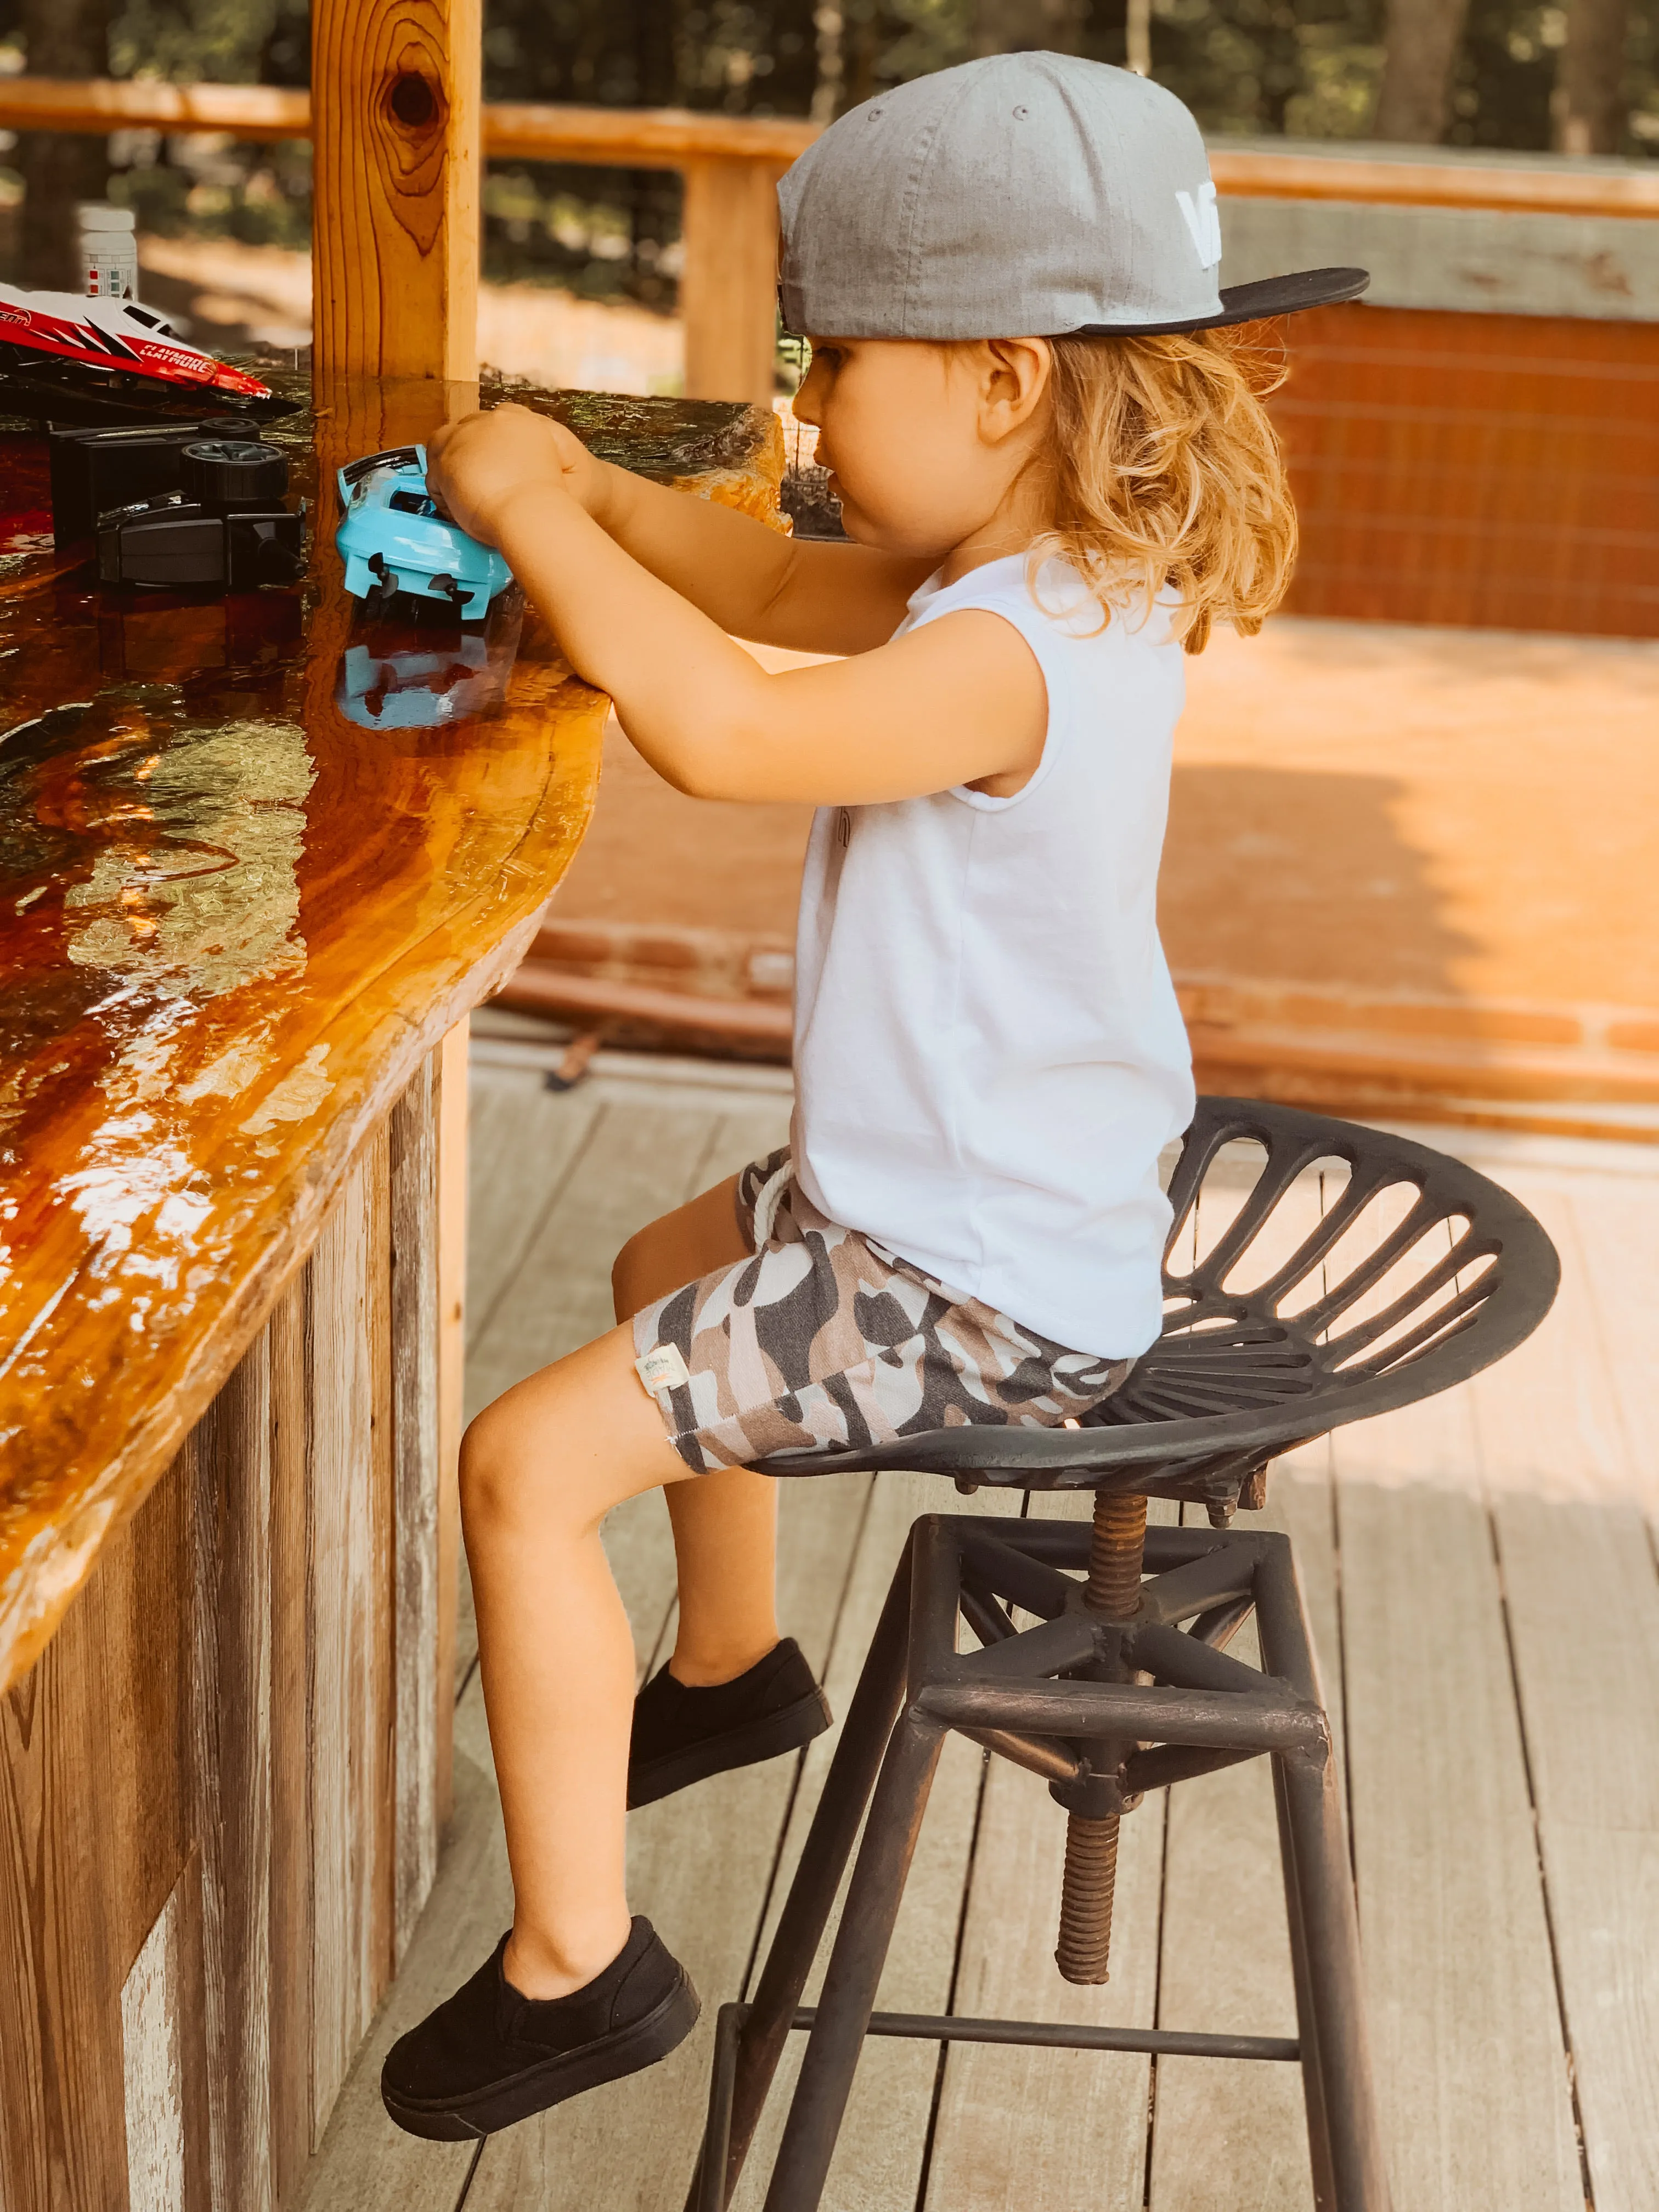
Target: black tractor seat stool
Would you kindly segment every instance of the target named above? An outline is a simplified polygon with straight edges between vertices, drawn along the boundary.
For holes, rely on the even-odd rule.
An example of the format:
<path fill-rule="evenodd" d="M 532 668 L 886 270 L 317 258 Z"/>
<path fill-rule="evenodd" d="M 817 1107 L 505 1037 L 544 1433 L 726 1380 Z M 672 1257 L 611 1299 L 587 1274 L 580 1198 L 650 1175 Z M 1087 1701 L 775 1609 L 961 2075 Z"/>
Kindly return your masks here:
<path fill-rule="evenodd" d="M 1528 1212 L 1484 1176 L 1413 1141 L 1283 1106 L 1202 1098 L 1171 1178 L 1164 1331 L 1120 1390 L 1076 1428 L 960 1426 L 855 1452 L 781 1455 L 761 1465 L 777 1476 L 877 1469 L 933 1470 L 977 1486 L 1094 1491 L 1093 1524 L 929 1514 L 916 1522 L 895 1577 L 752 2003 L 721 2008 L 704 2145 L 688 2212 L 726 2212 L 789 2031 L 811 2033 L 765 2203 L 766 2212 L 817 2212 L 866 2034 L 1301 2062 L 1318 2212 L 1388 2212 L 1389 2190 L 1372 2095 L 1352 1880 L 1329 1734 L 1289 1539 L 1231 1528 L 1236 1508 L 1261 1509 L 1270 1460 L 1344 1424 L 1431 1395 L 1496 1361 L 1526 1337 L 1551 1305 L 1559 1275 L 1554 1248 Z M 873 2013 L 875 1996 L 945 1730 L 952 1729 L 1044 1777 L 1069 1817 L 1055 1961 L 1071 1983 L 1106 1980 L 1120 1820 L 1151 1790 L 1263 1753 L 1272 1758 L 1299 2028 L 1296 2040 Z M 817 2007 L 799 2002 L 862 1822 L 865 1830 Z M 1211 1528 L 1146 1527 L 1149 1496 L 1204 1504 Z M 1224 1647 L 1255 1611 L 1262 1668 L 1231 1658 Z M 957 1652 L 958 1615 L 981 1648 Z M 1206 1239 L 1200 1196 L 1221 1231 Z M 1316 1174 L 1324 1211 L 1306 1196 Z"/>

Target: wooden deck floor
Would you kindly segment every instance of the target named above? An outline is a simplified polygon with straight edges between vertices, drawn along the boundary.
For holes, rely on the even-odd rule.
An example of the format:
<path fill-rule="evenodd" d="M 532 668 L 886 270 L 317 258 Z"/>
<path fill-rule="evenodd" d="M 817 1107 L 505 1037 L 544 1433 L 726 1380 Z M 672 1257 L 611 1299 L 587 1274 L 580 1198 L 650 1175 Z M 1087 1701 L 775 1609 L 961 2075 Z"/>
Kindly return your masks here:
<path fill-rule="evenodd" d="M 1379 2087 L 1401 2212 L 1655 2212 L 1659 2204 L 1659 1429 L 1652 1376 L 1659 1324 L 1659 1158 L 1643 1150 L 1443 1133 L 1540 1213 L 1565 1260 L 1561 1302 L 1529 1346 L 1474 1385 L 1281 1462 L 1266 1520 L 1295 1537 L 1346 1773 Z M 458 1691 L 457 1813 L 439 1882 L 405 1966 L 335 2112 L 310 2178 L 310 2212 L 679 2212 L 700 2130 L 714 2010 L 750 1977 L 823 1775 L 829 1748 L 721 1779 L 634 1816 L 631 1893 L 690 1967 L 706 2002 L 699 2033 L 665 2065 L 477 2147 L 424 2145 L 397 2134 L 381 2115 L 375 2083 L 386 2046 L 477 1964 L 508 1919 L 509 1896 L 479 1687 L 464 1632 Z M 1245 1765 L 1151 1801 L 1126 1824 L 1112 1983 L 1098 1993 L 1066 1990 L 1051 1966 L 1062 1822 L 1040 1781 L 950 1740 L 881 1994 L 890 2007 L 1291 2033 L 1294 2017 L 1267 1771 Z M 1311 2208 L 1297 2075 L 1285 2066 L 884 2044 L 868 2046 L 825 2203 L 840 2212 L 1291 2212 Z M 473 1406 L 608 1324 L 609 1261 L 633 1228 L 781 1139 L 788 1101 L 775 1073 L 609 1062 L 568 1095 L 548 1093 L 532 1047 L 476 1045 L 469 1392 Z M 844 1710 L 904 1532 L 916 1512 L 956 1498 L 925 1478 L 802 1480 L 783 1495 L 782 1613 Z M 665 1514 L 655 1496 L 615 1515 L 607 1535 L 645 1668 L 656 1665 L 672 1623 L 673 1575 Z M 981 1493 L 980 1510 L 1019 1511 L 1020 1498 Z"/>

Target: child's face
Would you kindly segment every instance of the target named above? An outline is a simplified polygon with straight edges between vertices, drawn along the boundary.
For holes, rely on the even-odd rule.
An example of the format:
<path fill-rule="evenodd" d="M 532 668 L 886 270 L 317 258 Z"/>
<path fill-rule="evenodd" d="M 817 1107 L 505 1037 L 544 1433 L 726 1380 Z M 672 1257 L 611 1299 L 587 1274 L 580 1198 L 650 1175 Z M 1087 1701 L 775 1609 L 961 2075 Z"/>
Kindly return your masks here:
<path fill-rule="evenodd" d="M 817 462 L 830 470 L 848 535 L 860 543 L 908 556 L 940 559 L 1004 514 L 1047 427 L 1050 352 L 1042 338 L 943 343 L 896 340 L 813 338 L 811 368 L 793 400 L 796 417 L 818 428 Z"/>

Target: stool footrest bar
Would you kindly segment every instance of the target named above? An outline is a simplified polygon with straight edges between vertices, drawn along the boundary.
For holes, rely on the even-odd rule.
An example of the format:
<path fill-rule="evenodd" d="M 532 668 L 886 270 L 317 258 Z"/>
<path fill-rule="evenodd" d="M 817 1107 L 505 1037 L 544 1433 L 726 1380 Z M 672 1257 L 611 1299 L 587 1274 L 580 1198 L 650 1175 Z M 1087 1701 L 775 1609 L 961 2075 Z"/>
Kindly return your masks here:
<path fill-rule="evenodd" d="M 1301 2056 L 1299 2039 L 1189 2032 L 1083 2026 L 1077 2024 L 878 2012 L 870 2016 L 866 2034 L 896 2039 L 1295 2063 Z M 810 2031 L 817 2018 L 817 2007 L 799 2008 L 790 2023 L 794 2031 Z M 726 2008 L 737 2014 L 738 2031 L 746 2021 L 749 2007 Z"/>
<path fill-rule="evenodd" d="M 869 2015 L 865 2034 L 891 2039 L 1294 2063 L 1302 2057 L 1299 2039 L 910 2014 L 877 2011 Z M 724 2212 L 739 2041 L 754 2008 L 750 2003 L 726 2002 L 719 2008 L 707 2126 L 702 2154 L 687 2204 L 687 2212 Z M 817 2020 L 817 2007 L 796 2008 L 787 2023 L 793 2031 L 810 2032 Z"/>

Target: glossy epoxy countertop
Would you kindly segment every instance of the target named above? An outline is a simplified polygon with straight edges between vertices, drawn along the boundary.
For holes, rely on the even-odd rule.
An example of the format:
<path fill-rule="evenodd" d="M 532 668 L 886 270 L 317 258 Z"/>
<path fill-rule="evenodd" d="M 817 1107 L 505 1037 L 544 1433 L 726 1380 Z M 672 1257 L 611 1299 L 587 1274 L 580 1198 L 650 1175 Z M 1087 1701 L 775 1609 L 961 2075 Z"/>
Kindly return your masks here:
<path fill-rule="evenodd" d="M 432 385 L 342 388 L 273 428 L 319 517 L 310 574 L 301 586 L 227 598 L 107 591 L 52 550 L 44 441 L 21 425 L 0 425 L 0 1688 L 36 1656 L 112 1528 L 137 1505 L 228 1373 L 312 1240 L 358 1146 L 444 1033 L 512 969 L 582 835 L 594 803 L 605 699 L 572 677 L 551 637 L 526 616 L 500 702 L 434 728 L 362 728 L 337 703 L 344 660 L 363 619 L 340 586 L 329 484 L 340 461 L 423 435 L 471 393 Z M 771 415 L 739 406 L 514 393 L 554 407 L 611 458 L 757 514 L 774 514 L 782 444 Z"/>

